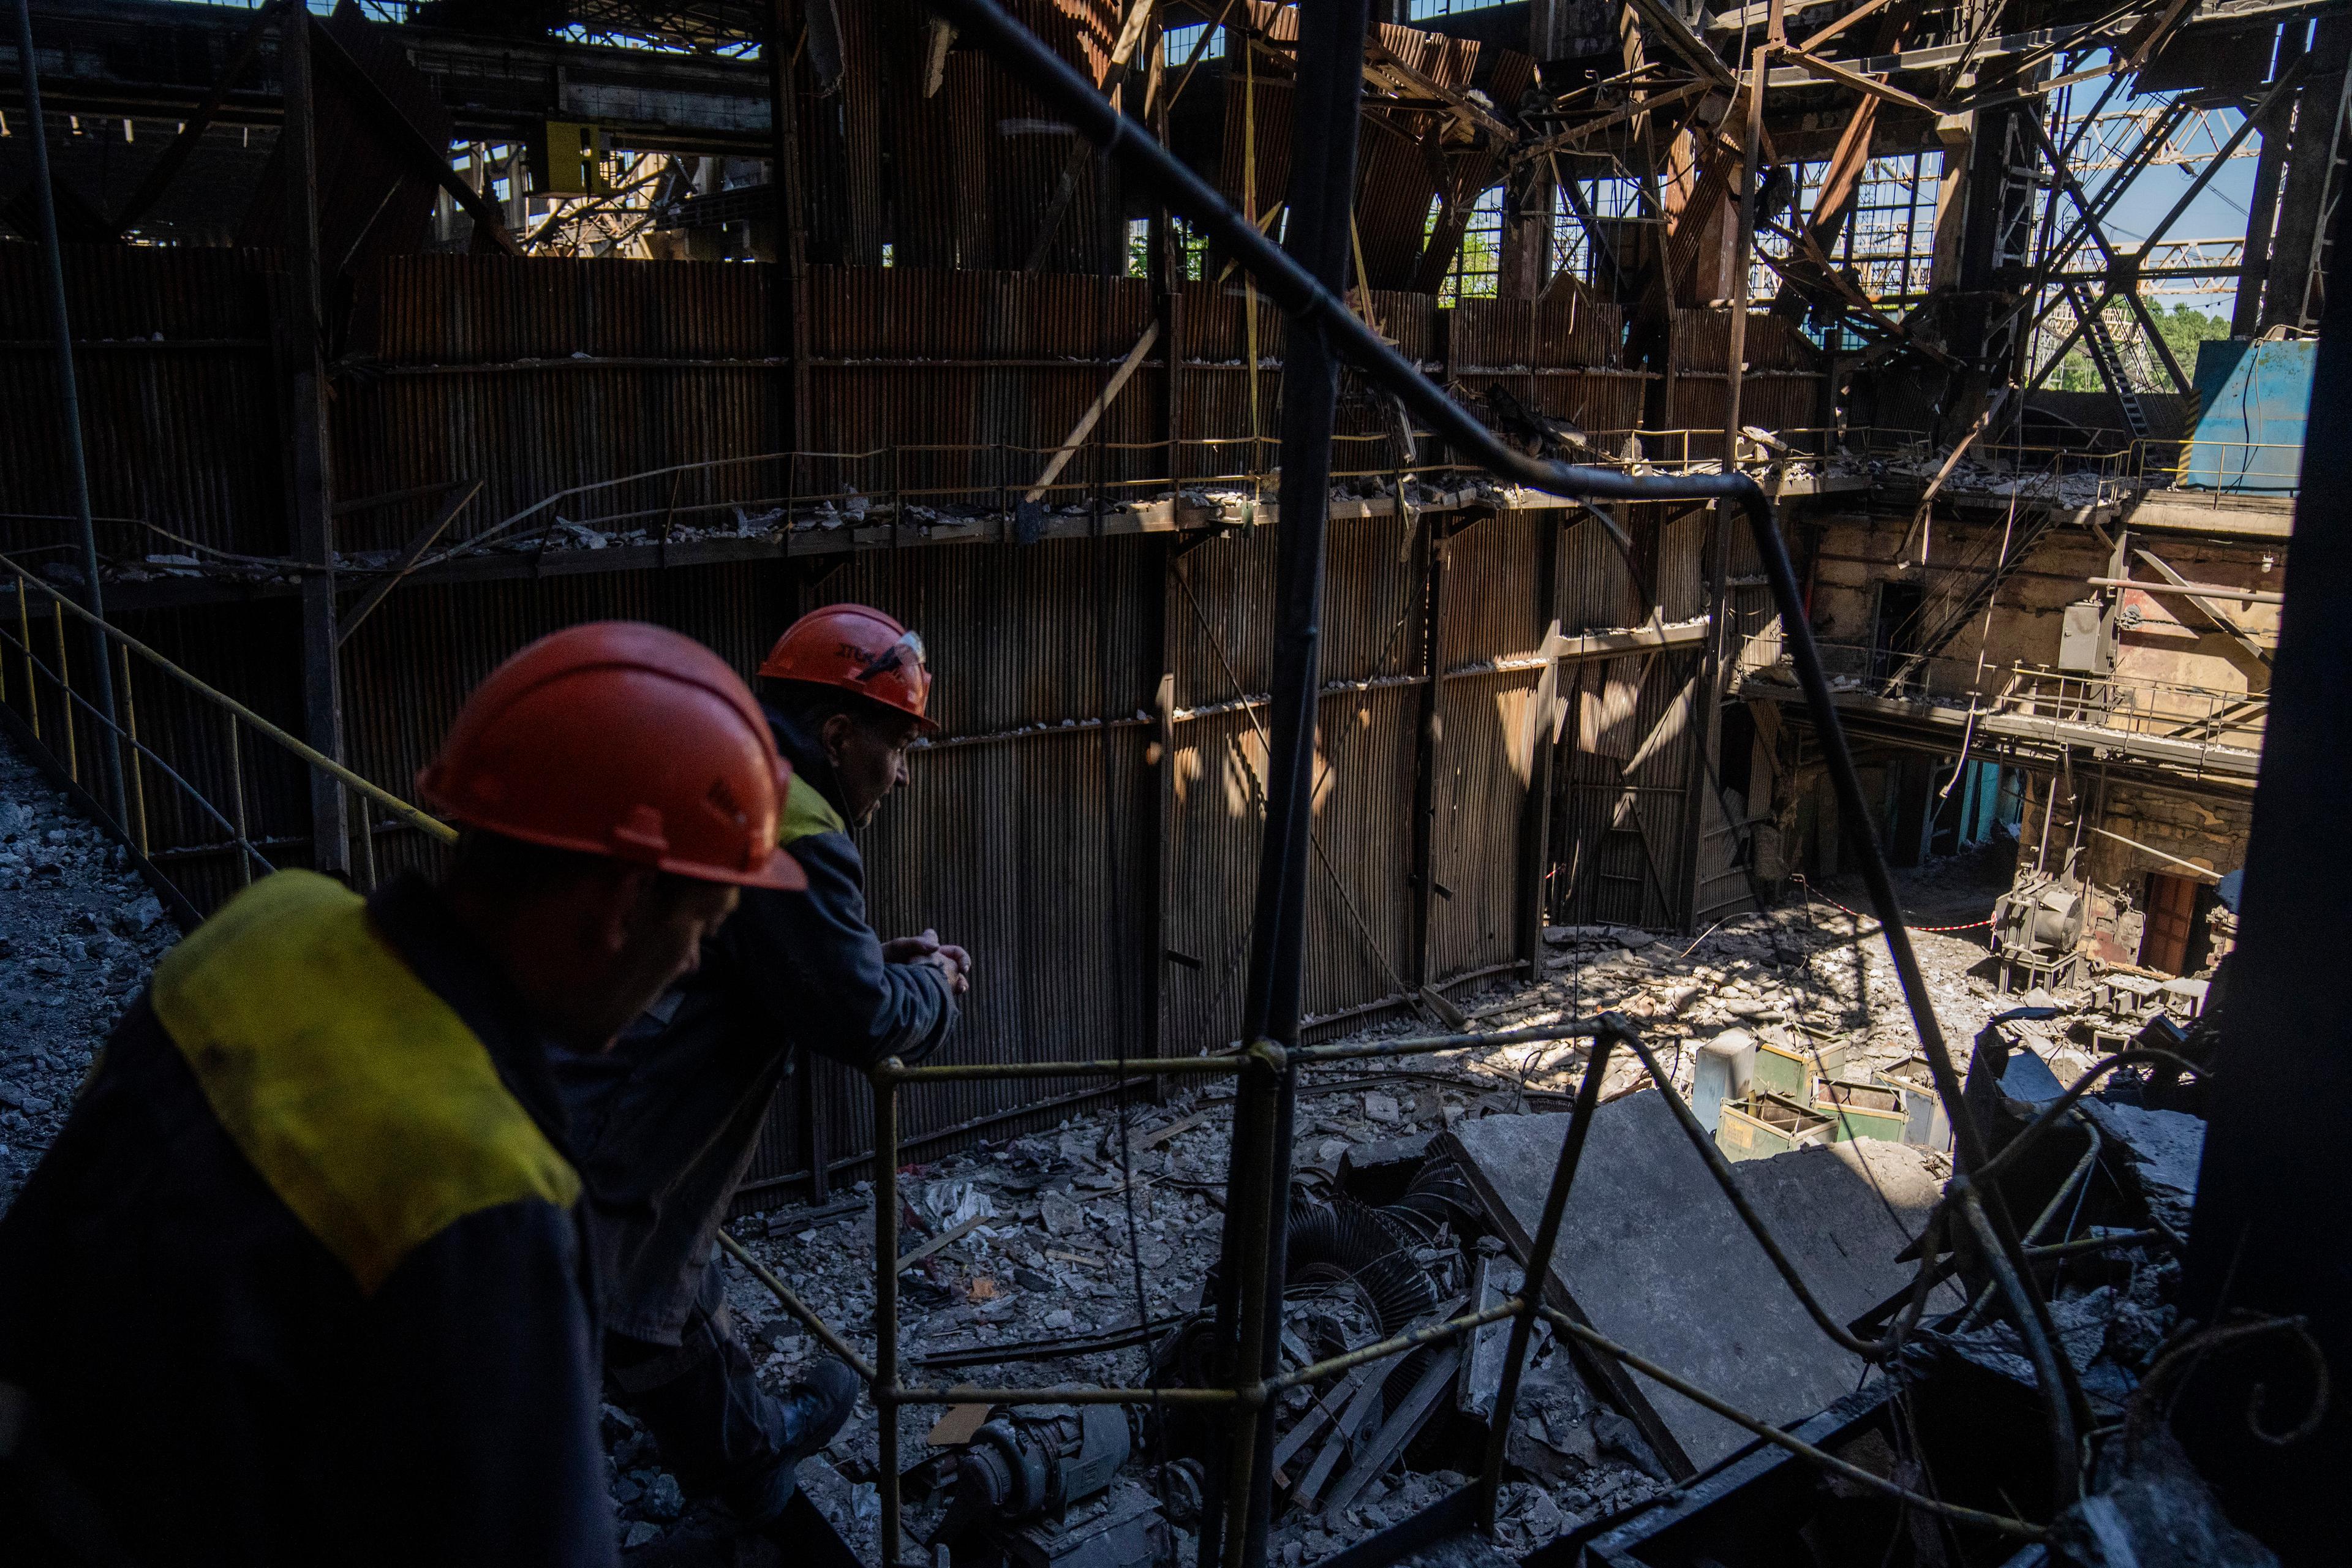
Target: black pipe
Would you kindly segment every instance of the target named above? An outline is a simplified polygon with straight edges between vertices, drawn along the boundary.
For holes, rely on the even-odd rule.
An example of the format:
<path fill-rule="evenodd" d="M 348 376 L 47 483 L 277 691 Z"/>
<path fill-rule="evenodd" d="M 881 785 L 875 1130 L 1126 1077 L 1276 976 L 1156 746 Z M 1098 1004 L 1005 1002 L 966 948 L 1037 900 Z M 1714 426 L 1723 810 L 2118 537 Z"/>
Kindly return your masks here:
<path fill-rule="evenodd" d="M 1280 528 L 1276 535 L 1276 620 L 1268 721 L 1267 808 L 1257 888 L 1243 1038 L 1296 1046 L 1300 1034 L 1319 665 L 1330 475 L 1339 363 L 1320 317 L 1294 311 L 1286 322 L 1281 400 Z M 1369 0 L 1326 0 L 1300 9 L 1284 259 L 1328 299 L 1346 287 Z M 1248 1121 L 1254 1135 L 1270 1137 L 1271 1157 L 1256 1164 L 1257 1188 L 1244 1188 L 1244 1154 L 1236 1140 L 1229 1179 L 1229 1211 L 1263 1206 L 1265 1264 L 1255 1376 L 1268 1379 L 1279 1371 L 1280 1322 L 1286 1271 L 1286 1213 L 1298 1068 L 1287 1063 L 1276 1079 L 1252 1074 L 1238 1087 L 1242 1100 L 1259 1101 Z M 1273 1508 L 1272 1458 L 1276 1405 L 1237 1410 L 1235 1421 L 1255 1426 L 1254 1436 L 1236 1433 L 1222 1485 L 1245 1490 L 1245 1509 L 1229 1492 L 1225 1506 L 1239 1529 L 1224 1545 L 1226 1562 L 1254 1565 L 1265 1563 Z M 1255 1227 L 1227 1225 L 1224 1246 L 1239 1248 Z M 1240 1258 L 1225 1259 L 1223 1278 L 1245 1279 Z M 1240 1345 L 1239 1316 L 1220 1326 Z"/>
<path fill-rule="evenodd" d="M 59 393 L 66 442 L 66 459 L 79 527 L 85 606 L 100 622 L 104 614 L 62 257 L 28 0 L 18 0 L 16 30 L 26 117 L 30 131 L 32 174 L 40 244 L 48 284 L 48 309 L 58 353 Z M 105 807 L 119 838 L 130 843 L 122 761 L 114 726 L 117 715 L 110 647 L 102 628 L 95 622 L 89 627 L 100 724 L 99 730 L 105 780 Z M 73 724 L 71 704 L 64 704 L 61 723 Z"/>

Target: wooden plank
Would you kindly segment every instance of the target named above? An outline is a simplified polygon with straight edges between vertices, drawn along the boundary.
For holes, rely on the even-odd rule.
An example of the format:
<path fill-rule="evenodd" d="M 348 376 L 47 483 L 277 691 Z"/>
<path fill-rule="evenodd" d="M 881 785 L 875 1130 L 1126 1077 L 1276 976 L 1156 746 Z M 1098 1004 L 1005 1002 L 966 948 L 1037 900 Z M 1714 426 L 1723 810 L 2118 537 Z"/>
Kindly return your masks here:
<path fill-rule="evenodd" d="M 1461 1346 L 1449 1343 L 1437 1352 L 1392 1415 L 1386 1421 L 1367 1449 L 1338 1484 L 1323 1506 L 1325 1512 L 1342 1511 L 1372 1482 L 1380 1478 L 1436 1411 L 1440 1397 L 1452 1383 L 1461 1363 Z"/>
<path fill-rule="evenodd" d="M 1024 499 L 1032 504 L 1039 501 L 1073 455 L 1076 453 L 1105 412 L 1117 398 L 1141 364 L 1147 353 L 1160 336 L 1161 325 L 1156 319 L 1147 326 L 1103 390 L 1083 414 Z"/>
<path fill-rule="evenodd" d="M 898 1272 L 903 1272 L 950 1245 L 986 1222 L 990 1215 L 974 1215 L 902 1256 L 898 1262 Z"/>

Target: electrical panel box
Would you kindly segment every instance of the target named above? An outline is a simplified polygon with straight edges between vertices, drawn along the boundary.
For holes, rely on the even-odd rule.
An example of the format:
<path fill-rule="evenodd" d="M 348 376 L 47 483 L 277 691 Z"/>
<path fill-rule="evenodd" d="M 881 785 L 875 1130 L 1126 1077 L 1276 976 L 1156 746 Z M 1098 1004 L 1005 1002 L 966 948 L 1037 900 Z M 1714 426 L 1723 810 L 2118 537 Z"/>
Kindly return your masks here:
<path fill-rule="evenodd" d="M 2095 598 L 2069 605 L 2064 607 L 2057 668 L 2067 673 L 2105 676 L 2112 670 L 2112 653 L 2108 609 Z"/>
<path fill-rule="evenodd" d="M 611 187 L 605 173 L 605 153 L 602 128 L 587 122 L 545 121 L 542 133 L 530 146 L 533 194 L 547 195 L 597 195 L 609 194 Z"/>

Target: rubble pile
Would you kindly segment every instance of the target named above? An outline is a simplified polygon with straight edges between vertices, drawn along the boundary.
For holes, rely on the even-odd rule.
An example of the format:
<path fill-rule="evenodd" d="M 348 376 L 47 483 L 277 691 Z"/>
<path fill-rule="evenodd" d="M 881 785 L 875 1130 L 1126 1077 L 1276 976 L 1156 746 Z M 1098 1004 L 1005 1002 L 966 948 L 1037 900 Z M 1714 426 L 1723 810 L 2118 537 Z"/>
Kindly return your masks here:
<path fill-rule="evenodd" d="M 2080 467 L 2064 468 L 2045 452 L 2036 452 L 2021 463 L 2012 463 L 1991 450 L 1964 455 L 1954 463 L 1948 449 L 1936 450 L 1920 444 L 1895 454 L 1839 452 L 1824 463 L 1822 472 L 1834 477 L 1863 478 L 1895 488 L 1934 483 L 1943 475 L 1937 492 L 1955 499 L 1965 497 L 2005 503 L 2012 500 L 2071 510 L 2097 506 L 2116 498 L 2121 469 L 2092 458 Z"/>
<path fill-rule="evenodd" d="M 902 1345 L 910 1381 L 1145 1385 L 1152 1352 L 1202 1303 L 1222 1237 L 1222 1188 L 1229 1151 L 1229 1090 L 1129 1107 L 1123 1159 L 1117 1115 L 1096 1114 L 902 1172 L 906 1250 L 973 1224 L 901 1277 Z M 1695 942 L 1622 927 L 1552 927 L 1542 981 L 1493 992 L 1473 1009 L 1477 1028 L 1500 1032 L 1614 1009 L 1634 1018 L 1687 1094 L 1697 1045 L 1738 1029 L 1856 1072 L 1899 1062 L 1917 1048 L 1875 926 L 1819 898 L 1723 921 Z M 1503 1046 L 1325 1068 L 1303 1085 L 1292 1161 L 1297 1190 L 1318 1203 L 1347 1203 L 1349 1184 L 1472 1119 L 1565 1110 L 1582 1073 L 1583 1046 Z M 1501 1534 L 1512 1556 L 1662 1493 L 1669 1479 L 1630 1420 L 1591 1390 L 1547 1331 L 1538 1339 L 1509 1453 Z M 841 1202 L 737 1221 L 736 1235 L 865 1352 L 872 1346 L 871 1189 L 863 1183 Z M 1273 1551 L 1281 1563 L 1312 1563 L 1407 1517 L 1475 1471 L 1475 1443 L 1434 1458 L 1415 1448 L 1335 1510 L 1294 1509 L 1277 1521 Z M 1977 970 L 1987 954 L 1980 931 L 1915 937 L 1948 1036 L 1963 1044 L 2003 1002 Z M 866 1405 L 828 1454 L 845 1484 L 819 1488 L 853 1549 L 876 1549 L 875 1415 Z M 730 1297 L 772 1380 L 784 1384 L 823 1350 L 748 1272 L 733 1272 Z M 1480 1221 L 1466 1215 L 1412 1254 L 1431 1268 L 1475 1258 Z M 1917 883 L 1925 895 L 1983 907 L 1985 867 L 1969 864 Z M 902 1462 L 946 1453 L 928 1441 L 943 1411 L 929 1406 L 902 1413 Z M 1311 1289 L 1294 1289 L 1290 1329 L 1319 1356 L 1302 1321 L 1332 1303 Z M 1625 1056 L 1612 1063 L 1604 1098 L 1638 1089 L 1640 1065 Z M 1365 1039 L 1430 1032 L 1428 1022 L 1407 1014 L 1361 1032 Z M 664 1521 L 641 1492 L 622 1506 L 644 1534 Z M 1384 1337 L 1375 1321 L 1352 1326 L 1353 1344 Z M 1277 1429 L 1311 1401 L 1298 1394 Z"/>
<path fill-rule="evenodd" d="M 917 1384 L 1200 1385 L 1220 1383 L 1209 1324 L 1223 1226 L 1233 1086 L 1220 1081 L 1157 1103 L 1139 1100 L 902 1170 L 900 1341 L 904 1375 Z M 1584 1071 L 1585 1045 L 1553 1041 L 1327 1065 L 1302 1083 L 1296 1124 L 1282 1365 L 1298 1368 L 1505 1298 L 1522 1287 L 1509 1254 L 1522 1242 L 1481 1153 L 1508 1126 L 1556 1128 Z M 1702 1060 L 1768 1050 L 1800 1071 L 1810 1100 L 1902 1070 L 1917 1046 L 1874 922 L 1841 906 L 1858 896 L 1833 887 L 1717 923 L 1695 941 L 1611 925 L 1550 927 L 1539 980 L 1464 998 L 1478 1028 L 1496 1032 L 1613 1011 L 1633 1019 L 1686 1097 Z M 898 1442 L 913 1541 L 971 1531 L 971 1563 L 1019 1559 L 1050 1568 L 1138 1568 L 1142 1562 L 1192 1563 L 1208 1426 L 1181 1407 L 933 1407 L 902 1410 Z M 0 1204 L 11 1197 L 58 1126 L 92 1052 L 177 931 L 110 847 L 27 766 L 0 758 Z M 2071 1248 L 2047 1284 L 2064 1350 L 2102 1420 L 2123 1421 L 2151 1368 L 2180 1343 L 2172 1300 L 2203 1133 L 2189 1088 L 2123 1076 L 2072 1114 L 2044 1162 L 2070 1185 L 2020 1194 L 2019 1211 L 2063 1220 L 2027 1239 Z M 1276 1409 L 1275 1562 L 1311 1564 L 1390 1528 L 1465 1485 L 1479 1468 L 1496 1397 L 1504 1324 L 1288 1390 Z M 1946 1036 L 1994 1110 L 1995 1146 L 2131 1030 L 2170 1027 L 2145 994 L 2100 975 L 2062 994 L 2001 995 L 1979 922 L 1959 918 L 1987 906 L 1998 852 L 1906 878 L 1912 917 L 1915 941 Z M 1640 1533 L 1690 1505 L 1655 1406 L 1540 1329 L 1508 1435 L 1498 1548 L 1517 1559 L 1575 1531 Z M 2031 1367 L 1981 1280 L 1962 1268 L 1892 1368 L 1809 1422 L 1846 1422 L 1821 1442 L 1876 1474 L 1902 1474 L 1883 1431 L 1893 1400 L 1932 1449 L 1939 1387 L 2018 1401 L 2021 1425 L 2038 1419 Z M 736 1220 L 734 1235 L 866 1354 L 873 1352 L 874 1217 L 870 1183 L 825 1203 Z M 643 1563 L 678 1561 L 730 1532 L 708 1508 L 689 1504 L 647 1432 L 608 1405 L 604 1426 L 623 1539 Z M 866 1561 L 879 1549 L 877 1416 L 866 1402 L 803 1480 L 809 1500 Z M 824 1352 L 751 1273 L 729 1263 L 730 1302 L 764 1378 L 785 1387 Z M 988 1515 L 971 1497 L 987 1445 L 1084 1479 L 1048 1513 Z M 1601 1096 L 1616 1126 L 1661 1126 L 1637 1060 L 1612 1060 Z M 2172 1457 L 2159 1451 L 2094 1470 L 2094 1485 L 2128 1500 Z M 1822 1142 L 1782 1157 L 1859 1170 L 1895 1168 Z M 1947 1495 L 1965 1500 L 1975 1471 L 1930 1463 Z M 1429 1032 L 1426 1021 L 1401 1015 L 1364 1033 L 1371 1038 Z M 1943 1155 L 1898 1148 L 1936 1189 Z M 1983 1507 L 2025 1483 L 1990 1466 Z M 1817 1489 L 1822 1509 L 1871 1502 Z"/>
<path fill-rule="evenodd" d="M 11 748 L 0 747 L 0 1209 L 5 1209 L 61 1125 L 97 1047 L 143 986 L 153 962 L 181 934 L 155 896 L 128 869 L 121 850 Z"/>

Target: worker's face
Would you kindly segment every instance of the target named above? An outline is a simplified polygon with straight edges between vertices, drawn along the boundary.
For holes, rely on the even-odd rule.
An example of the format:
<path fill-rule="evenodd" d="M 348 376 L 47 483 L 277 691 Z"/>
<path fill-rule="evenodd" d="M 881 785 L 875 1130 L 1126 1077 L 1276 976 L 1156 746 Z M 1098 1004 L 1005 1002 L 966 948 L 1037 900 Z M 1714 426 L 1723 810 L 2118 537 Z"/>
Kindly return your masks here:
<path fill-rule="evenodd" d="M 919 727 L 911 720 L 894 718 L 869 719 L 847 714 L 835 714 L 826 721 L 821 734 L 843 798 L 845 814 L 853 826 L 865 826 L 887 794 L 908 783 L 907 755 Z"/>
<path fill-rule="evenodd" d="M 698 968 L 702 942 L 718 931 L 737 905 L 740 891 L 734 886 L 634 870 L 608 886 L 606 898 L 589 912 L 582 935 L 593 958 L 569 1002 L 560 1004 L 562 1043 L 576 1051 L 600 1052 L 609 1048 L 625 1027 L 673 984 Z"/>

